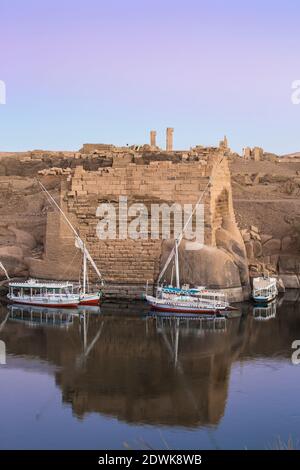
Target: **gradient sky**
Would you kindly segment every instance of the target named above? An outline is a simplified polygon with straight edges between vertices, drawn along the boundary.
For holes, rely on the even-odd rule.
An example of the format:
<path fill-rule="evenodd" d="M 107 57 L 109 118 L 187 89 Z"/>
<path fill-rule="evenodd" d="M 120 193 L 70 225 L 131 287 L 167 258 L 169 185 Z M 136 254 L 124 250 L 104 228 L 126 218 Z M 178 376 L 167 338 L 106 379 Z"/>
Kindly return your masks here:
<path fill-rule="evenodd" d="M 194 144 L 213 145 L 226 133 L 233 150 L 241 151 L 242 147 L 258 145 L 277 153 L 300 151 L 300 107 L 291 103 L 291 85 L 294 80 L 300 80 L 300 0 L 42 0 L 40 0 L 0 0 L 0 79 L 5 81 L 7 89 L 6 105 L 0 105 L 0 151 L 38 149 L 78 150 L 84 142 L 101 142 L 122 145 L 149 142 L 148 132 L 152 128 L 157 130 L 159 144 L 165 145 L 165 127 L 174 127 L 174 144 L 177 149 L 188 148 Z"/>

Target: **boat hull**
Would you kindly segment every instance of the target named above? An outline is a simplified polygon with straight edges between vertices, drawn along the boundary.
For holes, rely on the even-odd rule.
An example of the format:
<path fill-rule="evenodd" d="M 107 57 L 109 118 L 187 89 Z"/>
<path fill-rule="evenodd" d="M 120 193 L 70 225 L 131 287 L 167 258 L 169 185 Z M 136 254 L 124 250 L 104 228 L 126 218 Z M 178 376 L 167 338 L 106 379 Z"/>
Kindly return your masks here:
<path fill-rule="evenodd" d="M 253 296 L 253 299 L 255 303 L 260 304 L 266 304 L 270 302 L 271 302 L 276 299 L 277 295 L 277 293 L 275 293 L 267 297 L 260 296 L 256 297 Z"/>
<path fill-rule="evenodd" d="M 79 298 L 79 305 L 93 306 L 97 305 L 95 306 L 99 305 L 100 301 L 100 294 L 99 293 L 95 294 L 86 294 Z"/>
<path fill-rule="evenodd" d="M 76 308 L 78 304 L 78 301 L 71 301 L 58 303 L 52 302 L 31 301 L 13 299 L 9 299 L 9 302 L 15 304 L 31 306 L 43 307 L 56 308 Z"/>
<path fill-rule="evenodd" d="M 218 314 L 227 310 L 227 309 L 218 308 L 214 308 L 202 306 L 179 305 L 173 304 L 169 304 L 157 301 L 153 301 L 148 298 L 147 301 L 153 310 L 163 312 L 183 313 L 202 314 Z"/>
<path fill-rule="evenodd" d="M 188 308 L 170 306 L 170 307 L 166 306 L 156 305 L 150 304 L 153 310 L 163 312 L 185 313 L 204 314 L 216 314 L 220 313 L 220 310 L 208 309 Z"/>

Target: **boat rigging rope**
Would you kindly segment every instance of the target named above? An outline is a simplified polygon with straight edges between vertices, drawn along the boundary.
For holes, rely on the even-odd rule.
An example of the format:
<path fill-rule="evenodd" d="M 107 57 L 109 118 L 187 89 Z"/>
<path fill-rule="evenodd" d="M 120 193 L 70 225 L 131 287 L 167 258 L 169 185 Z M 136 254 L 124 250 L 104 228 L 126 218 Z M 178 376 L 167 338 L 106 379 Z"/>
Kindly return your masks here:
<path fill-rule="evenodd" d="M 85 245 L 84 241 L 81 239 L 77 231 L 73 226 L 59 205 L 38 178 L 36 178 L 36 180 L 39 185 L 45 193 L 47 196 L 51 204 L 59 211 L 62 216 L 64 221 L 69 227 L 73 233 L 75 237 L 75 245 L 83 252 L 95 271 L 103 286 L 104 282 L 102 278 L 102 276 L 98 268 Z"/>
<path fill-rule="evenodd" d="M 79 254 L 78 251 L 75 251 L 75 253 L 71 261 L 64 270 L 62 276 L 63 279 L 65 275 L 69 270 L 73 264 L 75 260 L 75 259 L 78 255 Z"/>
<path fill-rule="evenodd" d="M 10 280 L 9 274 L 8 273 L 2 262 L 0 260 L 0 268 L 4 271 L 5 277 L 6 275 L 7 280 Z"/>
<path fill-rule="evenodd" d="M 172 259 L 175 255 L 175 247 L 177 243 L 177 250 L 184 236 L 185 231 L 187 228 L 198 206 L 201 202 L 204 196 L 211 185 L 212 179 L 212 175 L 211 175 L 207 184 L 204 190 L 200 196 L 193 210 L 187 220 L 180 235 L 175 239 L 175 245 L 171 251 L 163 269 L 160 274 L 157 281 L 157 285 L 159 285 L 161 280 L 163 277 Z M 226 155 L 222 155 L 220 161 L 216 164 L 215 168 L 216 168 L 220 165 L 223 160 L 225 156 Z"/>

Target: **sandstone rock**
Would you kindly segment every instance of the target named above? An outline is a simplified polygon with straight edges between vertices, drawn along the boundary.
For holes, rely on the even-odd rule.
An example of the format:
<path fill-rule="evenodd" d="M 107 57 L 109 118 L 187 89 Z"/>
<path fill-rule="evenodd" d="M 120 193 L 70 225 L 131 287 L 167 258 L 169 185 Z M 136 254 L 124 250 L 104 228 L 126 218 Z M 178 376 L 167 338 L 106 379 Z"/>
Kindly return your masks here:
<path fill-rule="evenodd" d="M 277 288 L 279 293 L 284 293 L 285 291 L 285 286 L 283 281 L 282 278 L 277 278 Z"/>
<path fill-rule="evenodd" d="M 257 258 L 261 256 L 262 254 L 262 246 L 260 242 L 261 241 L 255 240 L 253 242 L 253 249 L 254 257 Z"/>
<path fill-rule="evenodd" d="M 266 265 L 271 263 L 271 256 L 263 256 L 260 260 L 262 264 L 265 264 Z"/>
<path fill-rule="evenodd" d="M 270 263 L 277 268 L 279 257 L 279 255 L 271 255 L 270 258 Z"/>
<path fill-rule="evenodd" d="M 300 272 L 300 255 L 299 255 L 280 254 L 278 263 L 279 267 L 279 273 L 288 274 L 299 274 Z"/>
<path fill-rule="evenodd" d="M 252 263 L 249 265 L 250 275 L 255 274 L 255 275 L 260 271 L 260 267 L 259 264 L 254 264 Z"/>
<path fill-rule="evenodd" d="M 244 234 L 243 232 L 242 235 L 244 242 L 247 242 L 251 240 L 251 237 L 249 232 L 247 230 Z"/>
<path fill-rule="evenodd" d="M 240 271 L 240 277 L 242 285 L 248 285 L 249 283 L 248 266 L 247 255 L 244 242 L 242 238 L 241 234 L 236 225 L 231 222 L 228 218 L 224 218 L 222 228 L 216 231 L 216 243 L 218 248 L 222 248 L 232 255 L 234 260 L 238 267 Z"/>
<path fill-rule="evenodd" d="M 24 254 L 22 249 L 18 246 L 0 246 L 0 258 L 8 273 L 10 277 L 18 276 L 22 276 L 23 274 L 27 272 L 27 267 L 24 262 Z M 1 278 L 5 278 L 4 274 L 0 273 Z"/>
<path fill-rule="evenodd" d="M 16 244 L 17 242 L 18 246 L 23 245 L 23 246 L 28 248 L 31 250 L 35 248 L 37 244 L 35 238 L 29 233 L 23 230 L 17 229 L 16 227 L 10 226 L 9 225 L 8 229 L 15 234 L 16 240 Z"/>
<path fill-rule="evenodd" d="M 295 238 L 290 236 L 286 236 L 282 238 L 281 252 L 288 252 L 290 251 L 295 252 L 297 249 L 297 243 Z"/>
<path fill-rule="evenodd" d="M 204 285 L 213 288 L 218 288 L 241 287 L 241 282 L 239 269 L 230 255 L 218 248 L 205 246 L 201 249 L 196 251 L 186 251 L 184 248 L 184 241 L 180 247 L 179 255 L 181 270 L 180 276 L 181 282 L 185 282 L 194 285 Z M 161 268 L 163 266 L 170 252 L 174 245 L 174 241 L 164 240 L 162 246 Z M 166 275 L 166 280 L 170 275 L 170 271 Z"/>
<path fill-rule="evenodd" d="M 254 240 L 256 240 L 260 241 L 261 239 L 260 235 L 256 232 L 251 230 L 250 233 L 250 237 Z"/>
<path fill-rule="evenodd" d="M 246 242 L 245 245 L 247 256 L 248 260 L 250 260 L 254 258 L 254 252 L 253 245 L 253 241 L 249 241 L 251 242 Z"/>
<path fill-rule="evenodd" d="M 299 280 L 297 275 L 295 274 L 282 274 L 281 277 L 283 283 L 286 289 L 290 288 L 293 289 L 298 289 L 300 286 Z"/>
<path fill-rule="evenodd" d="M 253 183 L 254 185 L 259 184 L 264 175 L 264 174 L 259 172 L 259 173 L 256 174 L 254 178 Z"/>
<path fill-rule="evenodd" d="M 258 234 L 259 232 L 259 230 L 257 226 L 251 225 L 250 229 L 253 233 L 254 232 Z"/>
<path fill-rule="evenodd" d="M 271 239 L 264 243 L 263 248 L 263 252 L 264 256 L 269 255 L 279 254 L 281 247 L 281 240 L 277 239 Z"/>
<path fill-rule="evenodd" d="M 261 234 L 261 240 L 262 244 L 266 243 L 268 241 L 273 238 L 272 235 L 268 234 Z"/>

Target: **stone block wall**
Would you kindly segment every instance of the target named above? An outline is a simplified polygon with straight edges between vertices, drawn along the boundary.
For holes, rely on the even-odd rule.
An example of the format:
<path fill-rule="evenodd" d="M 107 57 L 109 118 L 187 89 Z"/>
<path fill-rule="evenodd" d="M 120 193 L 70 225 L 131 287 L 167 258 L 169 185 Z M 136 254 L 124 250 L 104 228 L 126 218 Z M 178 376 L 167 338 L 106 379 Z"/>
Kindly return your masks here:
<path fill-rule="evenodd" d="M 154 284 L 159 274 L 162 243 L 161 238 L 152 240 L 150 232 L 151 228 L 150 217 L 152 204 L 190 204 L 194 206 L 205 189 L 210 185 L 202 201 L 204 205 L 204 241 L 206 245 L 215 245 L 215 231 L 220 228 L 224 217 L 229 217 L 233 224 L 235 223 L 231 197 L 230 176 L 226 158 L 217 153 L 206 160 L 185 163 L 159 162 L 152 162 L 148 165 L 138 165 L 131 163 L 124 167 L 100 168 L 96 171 L 85 171 L 81 166 L 77 166 L 70 181 L 62 185 L 61 203 L 86 243 L 107 284 L 107 292 L 112 295 L 117 293 L 123 297 L 139 297 L 147 281 L 150 286 Z M 43 260 L 37 260 L 32 262 L 32 275 L 38 271 L 39 277 L 51 267 L 51 272 L 58 273 L 62 269 L 62 265 L 67 266 L 75 255 L 71 234 L 59 215 L 51 212 L 48 215 L 47 231 L 45 251 Z M 118 210 L 119 198 L 126 195 L 129 208 L 134 203 L 144 203 L 148 210 L 148 231 L 143 239 L 119 239 L 118 232 L 120 224 Z M 95 214 L 100 203 L 111 203 L 115 207 L 117 218 L 117 239 L 100 240 L 97 235 L 97 225 L 100 219 Z M 72 272 L 73 279 L 78 279 L 79 264 L 73 263 Z M 90 279 L 94 280 L 92 272 Z"/>

